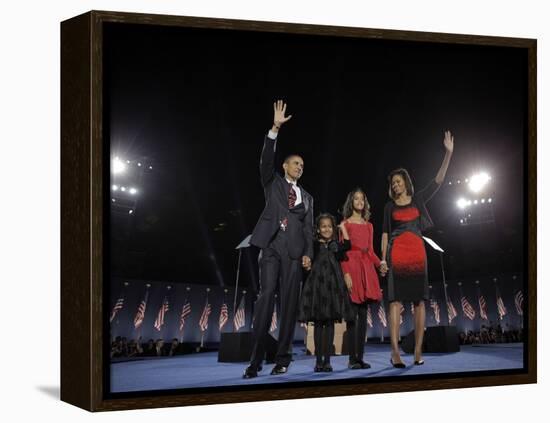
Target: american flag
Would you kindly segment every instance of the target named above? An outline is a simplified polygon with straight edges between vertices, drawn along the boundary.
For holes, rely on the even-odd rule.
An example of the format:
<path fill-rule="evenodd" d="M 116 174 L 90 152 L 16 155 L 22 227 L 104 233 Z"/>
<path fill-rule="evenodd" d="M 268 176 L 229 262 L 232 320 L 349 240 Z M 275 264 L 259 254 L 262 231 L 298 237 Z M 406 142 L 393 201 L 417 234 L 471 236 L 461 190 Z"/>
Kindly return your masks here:
<path fill-rule="evenodd" d="M 159 331 L 161 330 L 163 325 L 164 325 L 164 318 L 166 313 L 169 309 L 169 305 L 168 298 L 165 297 L 163 303 L 160 308 L 156 319 L 154 323 L 154 326 L 158 332 Z"/>
<path fill-rule="evenodd" d="M 113 308 L 110 318 L 110 322 L 111 324 L 114 319 L 119 310 L 123 308 L 124 302 L 124 298 L 122 297 L 120 297 L 116 302 Z"/>
<path fill-rule="evenodd" d="M 211 312 L 211 304 L 207 301 L 204 308 L 200 318 L 199 325 L 202 332 L 206 331 L 208 327 L 208 319 Z"/>
<path fill-rule="evenodd" d="M 454 318 L 456 318 L 458 314 L 457 313 L 456 309 L 453 304 L 450 298 L 449 297 L 447 301 L 447 305 L 448 319 L 450 324 Z"/>
<path fill-rule="evenodd" d="M 367 310 L 367 323 L 370 328 L 374 327 L 373 326 L 373 322 L 371 310 L 370 305 L 368 305 Z"/>
<path fill-rule="evenodd" d="M 485 299 L 483 295 L 480 295 L 479 298 L 480 317 L 480 318 L 484 320 L 488 320 L 487 309 L 487 304 Z"/>
<path fill-rule="evenodd" d="M 179 329 L 180 333 L 183 330 L 186 318 L 191 314 L 191 305 L 189 299 L 190 298 L 187 298 L 182 308 L 182 310 L 180 316 L 180 322 Z"/>
<path fill-rule="evenodd" d="M 505 307 L 501 295 L 500 297 L 500 293 L 498 293 L 497 298 L 497 307 L 500 321 L 501 320 L 502 320 L 505 315 L 507 314 L 507 311 Z"/>
<path fill-rule="evenodd" d="M 465 316 L 471 320 L 474 320 L 476 313 L 474 309 L 468 301 L 466 297 L 462 295 L 461 301 L 462 309 Z"/>
<path fill-rule="evenodd" d="M 434 318 L 438 325 L 440 324 L 440 308 L 438 303 L 435 299 L 431 299 L 430 304 L 431 308 L 433 309 L 434 317 Z"/>
<path fill-rule="evenodd" d="M 227 322 L 228 320 L 228 307 L 224 300 L 224 303 L 222 304 L 219 319 L 219 330 L 221 331 L 224 326 Z"/>
<path fill-rule="evenodd" d="M 518 316 L 523 316 L 523 295 L 521 290 L 515 294 L 515 303 L 516 309 Z"/>
<path fill-rule="evenodd" d="M 381 302 L 379 306 L 378 312 L 378 316 L 380 321 L 383 326 L 383 327 L 387 327 L 387 323 L 386 314 L 384 306 L 385 305 Z"/>
<path fill-rule="evenodd" d="M 414 306 L 414 302 L 412 302 L 410 303 L 411 309 L 411 313 L 414 317 L 415 312 L 414 309 L 415 311 Z"/>
<path fill-rule="evenodd" d="M 234 317 L 234 325 L 235 331 L 237 331 L 242 327 L 245 325 L 245 299 L 244 294 L 241 298 L 240 302 Z"/>
<path fill-rule="evenodd" d="M 276 303 L 274 306 L 274 310 L 273 310 L 271 322 L 269 332 L 274 332 L 277 328 L 277 320 Z"/>
<path fill-rule="evenodd" d="M 149 291 L 147 290 L 143 300 L 142 300 L 138 306 L 138 310 L 134 319 L 134 324 L 135 330 L 139 328 L 143 322 L 145 314 L 147 302 L 148 300 Z"/>
<path fill-rule="evenodd" d="M 400 316 L 400 324 L 404 323 L 403 322 L 403 314 L 405 310 L 405 309 L 402 303 L 400 303 L 400 310 L 399 308 Z"/>

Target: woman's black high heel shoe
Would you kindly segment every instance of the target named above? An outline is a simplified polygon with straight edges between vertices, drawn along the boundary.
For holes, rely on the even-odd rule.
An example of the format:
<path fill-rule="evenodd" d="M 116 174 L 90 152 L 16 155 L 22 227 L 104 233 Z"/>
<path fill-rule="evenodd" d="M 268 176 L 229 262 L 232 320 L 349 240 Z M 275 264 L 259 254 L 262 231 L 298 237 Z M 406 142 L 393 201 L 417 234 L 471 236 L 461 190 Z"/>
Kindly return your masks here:
<path fill-rule="evenodd" d="M 416 365 L 423 365 L 425 363 L 424 360 L 415 360 L 414 363 Z"/>
<path fill-rule="evenodd" d="M 392 359 L 393 358 L 390 358 L 390 362 L 394 368 L 406 368 L 406 365 L 403 363 L 394 363 Z"/>

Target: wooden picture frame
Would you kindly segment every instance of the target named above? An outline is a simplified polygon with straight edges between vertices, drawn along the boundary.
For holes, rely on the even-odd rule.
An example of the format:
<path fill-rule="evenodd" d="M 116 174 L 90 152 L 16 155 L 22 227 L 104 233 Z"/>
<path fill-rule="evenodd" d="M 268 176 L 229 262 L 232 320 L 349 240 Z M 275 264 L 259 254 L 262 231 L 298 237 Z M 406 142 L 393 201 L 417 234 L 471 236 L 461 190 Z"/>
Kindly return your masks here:
<path fill-rule="evenodd" d="M 61 400 L 90 411 L 101 411 L 191 405 L 197 405 L 379 393 L 533 383 L 537 382 L 536 235 L 536 40 L 479 36 L 279 23 L 97 11 L 92 11 L 62 22 L 61 30 Z M 524 369 L 520 372 L 503 372 L 499 374 L 462 376 L 458 375 L 381 380 L 371 383 L 359 383 L 352 381 L 316 386 L 264 386 L 255 390 L 249 387 L 218 392 L 203 391 L 190 393 L 171 393 L 110 396 L 106 384 L 107 358 L 104 340 L 109 327 L 106 317 L 109 299 L 104 283 L 106 260 L 104 253 L 105 208 L 108 203 L 109 153 L 105 147 L 103 112 L 104 105 L 103 64 L 104 39 L 103 29 L 105 24 L 131 24 L 258 32 L 328 36 L 355 39 L 377 39 L 426 43 L 440 43 L 497 47 L 512 47 L 526 52 L 527 98 L 526 105 L 526 217 L 525 258 L 527 270 L 525 320 L 528 331 L 524 343 Z"/>

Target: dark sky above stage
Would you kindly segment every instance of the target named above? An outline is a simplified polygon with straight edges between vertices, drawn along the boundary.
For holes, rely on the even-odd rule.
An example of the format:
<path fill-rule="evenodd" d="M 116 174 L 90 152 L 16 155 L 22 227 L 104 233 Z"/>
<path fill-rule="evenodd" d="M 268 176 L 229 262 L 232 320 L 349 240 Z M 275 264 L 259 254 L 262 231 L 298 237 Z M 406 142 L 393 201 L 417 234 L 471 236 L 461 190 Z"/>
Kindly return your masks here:
<path fill-rule="evenodd" d="M 152 165 L 154 169 L 137 179 L 137 171 L 116 177 L 111 182 L 139 188 L 133 216 L 112 209 L 112 272 L 118 277 L 234 286 L 237 260 L 236 245 L 251 232 L 264 205 L 258 167 L 263 138 L 272 123 L 274 99 L 284 99 L 293 118 L 281 129 L 278 146 L 280 154 L 277 169 L 285 155 L 295 151 L 304 158 L 305 168 L 301 183 L 315 198 L 315 215 L 324 210 L 337 214 L 349 190 L 358 185 L 365 189 L 371 204 L 376 248 L 379 253 L 383 206 L 387 199 L 387 173 L 399 166 L 409 169 L 417 190 L 435 176 L 444 155 L 443 131 L 450 128 L 455 136 L 455 150 L 446 181 L 462 180 L 483 169 L 492 176 L 490 191 L 479 196 L 493 196 L 494 223 L 462 226 L 456 201 L 461 195 L 469 196 L 463 185 L 445 185 L 428 205 L 437 227 L 430 234 L 445 250 L 446 270 L 448 278 L 489 277 L 501 272 L 522 272 L 524 261 L 524 161 L 526 102 L 526 55 L 520 49 L 232 31 L 188 29 L 120 24 L 105 27 L 105 128 L 111 156 Z M 243 256 L 240 281 L 246 286 L 257 279 L 256 250 L 250 248 Z M 439 258 L 430 252 L 430 273 L 436 280 L 440 275 Z"/>

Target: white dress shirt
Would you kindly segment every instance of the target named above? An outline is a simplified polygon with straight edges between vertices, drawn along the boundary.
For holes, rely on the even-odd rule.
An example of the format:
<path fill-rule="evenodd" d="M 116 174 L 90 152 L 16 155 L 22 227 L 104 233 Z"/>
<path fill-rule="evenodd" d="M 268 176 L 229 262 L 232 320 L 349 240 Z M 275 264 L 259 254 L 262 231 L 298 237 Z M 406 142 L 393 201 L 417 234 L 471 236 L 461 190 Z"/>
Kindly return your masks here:
<path fill-rule="evenodd" d="M 295 181 L 291 181 L 285 177 L 285 179 L 288 183 L 293 185 L 294 190 L 296 193 L 296 197 L 295 206 L 299 205 L 302 201 L 302 195 L 301 190 Z M 268 135 L 269 138 L 275 140 L 276 142 L 277 138 L 277 133 L 271 130 L 269 130 Z M 274 148 L 274 152 L 276 147 L 276 143 L 275 141 Z"/>

